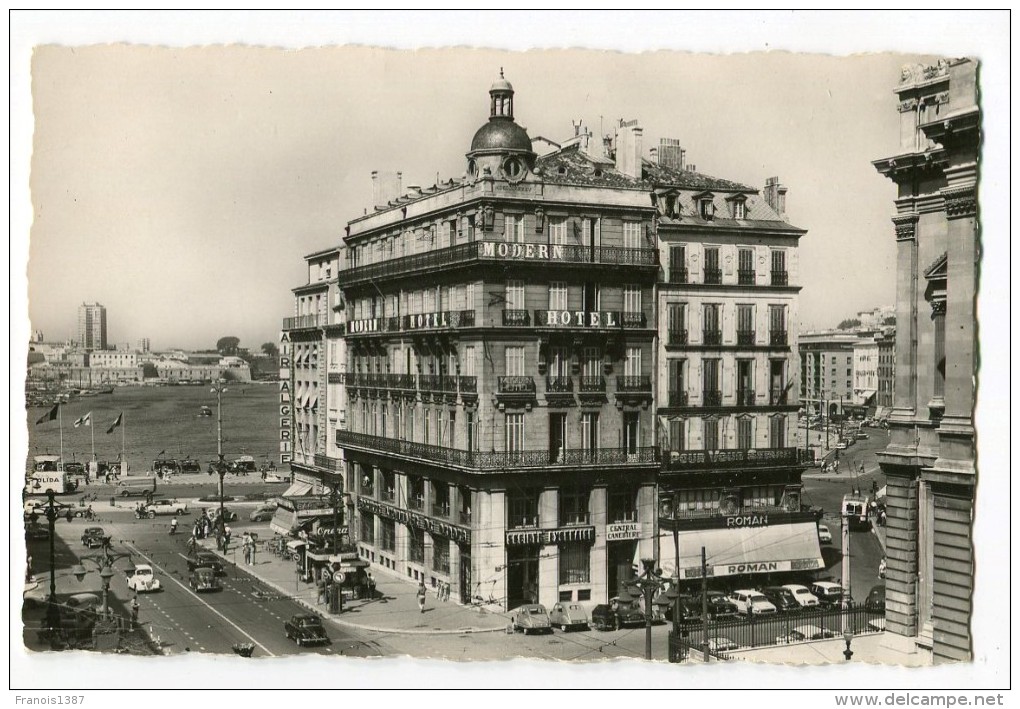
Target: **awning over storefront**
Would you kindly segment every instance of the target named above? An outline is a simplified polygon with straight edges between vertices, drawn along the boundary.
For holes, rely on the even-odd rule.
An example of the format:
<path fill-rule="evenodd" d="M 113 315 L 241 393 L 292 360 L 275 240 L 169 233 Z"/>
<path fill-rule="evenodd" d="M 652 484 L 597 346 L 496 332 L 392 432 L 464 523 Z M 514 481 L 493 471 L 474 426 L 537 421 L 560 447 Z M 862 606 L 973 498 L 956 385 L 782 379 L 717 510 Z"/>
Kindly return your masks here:
<path fill-rule="evenodd" d="M 689 530 L 679 532 L 680 556 L 680 567 L 683 578 L 701 578 L 701 548 L 706 548 L 707 576 L 728 576 L 748 574 L 814 570 L 824 568 L 817 533 L 817 526 L 813 521 L 790 524 L 722 529 Z M 668 577 L 675 574 L 676 558 L 673 533 L 660 531 L 659 542 L 660 553 L 658 565 Z"/>
<path fill-rule="evenodd" d="M 877 392 L 877 390 L 866 389 L 861 391 L 861 393 L 856 395 L 854 401 L 854 405 L 859 406 L 868 406 L 874 398 Z"/>
<path fill-rule="evenodd" d="M 310 493 L 312 488 L 310 484 L 300 481 L 295 481 L 283 494 L 284 497 L 302 496 Z"/>

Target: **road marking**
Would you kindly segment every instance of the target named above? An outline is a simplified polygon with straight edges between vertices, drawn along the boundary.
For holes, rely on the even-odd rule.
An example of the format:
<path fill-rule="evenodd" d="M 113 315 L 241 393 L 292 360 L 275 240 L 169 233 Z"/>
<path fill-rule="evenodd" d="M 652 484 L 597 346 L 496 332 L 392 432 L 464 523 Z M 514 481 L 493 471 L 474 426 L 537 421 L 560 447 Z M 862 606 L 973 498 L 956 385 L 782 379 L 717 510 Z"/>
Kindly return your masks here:
<path fill-rule="evenodd" d="M 168 573 L 151 559 L 131 544 L 125 544 L 140 556 L 161 572 L 169 579 L 175 583 L 214 613 L 263 650 L 269 657 L 275 657 L 276 655 L 236 624 L 221 613 L 186 586 Z M 186 559 L 185 555 L 179 555 Z"/>

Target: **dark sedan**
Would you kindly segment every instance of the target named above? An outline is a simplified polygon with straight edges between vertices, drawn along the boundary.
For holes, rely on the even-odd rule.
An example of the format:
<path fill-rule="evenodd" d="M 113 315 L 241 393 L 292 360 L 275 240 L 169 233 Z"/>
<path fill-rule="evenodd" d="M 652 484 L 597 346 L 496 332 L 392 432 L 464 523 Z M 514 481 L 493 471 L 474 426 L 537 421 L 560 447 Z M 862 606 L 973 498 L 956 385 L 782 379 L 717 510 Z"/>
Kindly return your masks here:
<path fill-rule="evenodd" d="M 197 592 L 215 591 L 223 589 L 215 572 L 212 568 L 206 567 L 198 567 L 191 572 L 189 579 L 189 584 L 192 589 Z"/>
<path fill-rule="evenodd" d="M 298 614 L 291 617 L 284 625 L 286 637 L 295 641 L 298 646 L 317 644 L 330 644 L 331 642 L 319 617 L 311 614 Z"/>
<path fill-rule="evenodd" d="M 735 604 L 728 600 L 725 594 L 719 591 L 708 591 L 707 596 L 708 614 L 710 620 L 719 620 L 738 617 L 738 610 Z"/>
<path fill-rule="evenodd" d="M 82 531 L 81 543 L 88 548 L 101 548 L 104 544 L 105 532 L 102 527 L 89 527 Z"/>
<path fill-rule="evenodd" d="M 201 551 L 189 558 L 186 563 L 190 572 L 202 567 L 210 568 L 217 574 L 223 573 L 223 566 L 220 558 L 211 552 Z"/>
<path fill-rule="evenodd" d="M 885 602 L 886 588 L 884 584 L 880 584 L 873 587 L 870 591 L 865 601 L 865 606 L 868 610 L 885 612 Z"/>
<path fill-rule="evenodd" d="M 791 590 L 780 586 L 773 587 L 765 587 L 761 589 L 761 593 L 781 612 L 787 612 L 798 611 L 802 608 Z"/>

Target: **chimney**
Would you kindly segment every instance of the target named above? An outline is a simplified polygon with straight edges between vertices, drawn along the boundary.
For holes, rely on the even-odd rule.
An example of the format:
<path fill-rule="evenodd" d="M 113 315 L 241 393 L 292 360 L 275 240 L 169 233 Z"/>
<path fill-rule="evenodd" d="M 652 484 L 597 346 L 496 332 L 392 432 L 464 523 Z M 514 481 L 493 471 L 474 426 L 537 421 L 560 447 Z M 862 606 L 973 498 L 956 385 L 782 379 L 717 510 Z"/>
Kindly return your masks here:
<path fill-rule="evenodd" d="M 763 195 L 766 202 L 779 216 L 786 218 L 785 209 L 787 188 L 779 183 L 778 177 L 774 176 L 767 179 L 763 191 Z"/>
<path fill-rule="evenodd" d="M 378 209 L 387 207 L 388 203 L 401 195 L 402 172 L 386 172 L 372 171 L 371 175 L 373 184 L 373 207 Z"/>
<path fill-rule="evenodd" d="M 653 146 L 649 151 L 650 162 L 654 163 L 661 164 L 658 157 L 657 149 Z"/>
<path fill-rule="evenodd" d="M 658 164 L 671 168 L 679 170 L 685 169 L 685 149 L 682 148 L 678 139 L 666 138 L 660 138 L 660 144 L 657 152 L 658 156 Z"/>
<path fill-rule="evenodd" d="M 616 145 L 615 166 L 618 171 L 630 177 L 640 179 L 642 175 L 642 137 L 643 129 L 637 125 L 637 120 L 626 122 L 621 121 L 616 137 Z"/>

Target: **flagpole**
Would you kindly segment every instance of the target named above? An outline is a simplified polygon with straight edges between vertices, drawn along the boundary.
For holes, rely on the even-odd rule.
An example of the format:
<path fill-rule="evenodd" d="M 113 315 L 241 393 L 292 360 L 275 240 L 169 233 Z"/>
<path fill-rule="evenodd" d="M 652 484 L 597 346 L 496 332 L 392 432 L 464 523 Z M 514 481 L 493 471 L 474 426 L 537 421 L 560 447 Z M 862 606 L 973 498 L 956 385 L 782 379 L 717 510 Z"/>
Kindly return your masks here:
<path fill-rule="evenodd" d="M 121 466 L 121 474 L 126 477 L 127 473 L 127 464 L 125 446 L 125 430 L 126 426 L 124 418 L 121 419 L 122 439 Z M 123 417 L 123 413 L 120 415 Z"/>
<path fill-rule="evenodd" d="M 60 448 L 60 468 L 63 472 L 63 450 L 62 427 L 62 419 L 60 403 L 58 401 L 57 406 Z"/>
<path fill-rule="evenodd" d="M 95 426 L 94 426 L 90 415 L 89 425 L 91 434 L 92 452 L 92 458 L 93 464 L 96 460 L 94 440 L 94 430 Z"/>

